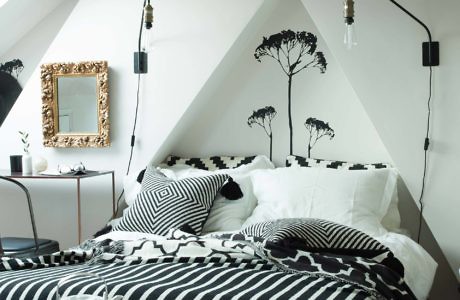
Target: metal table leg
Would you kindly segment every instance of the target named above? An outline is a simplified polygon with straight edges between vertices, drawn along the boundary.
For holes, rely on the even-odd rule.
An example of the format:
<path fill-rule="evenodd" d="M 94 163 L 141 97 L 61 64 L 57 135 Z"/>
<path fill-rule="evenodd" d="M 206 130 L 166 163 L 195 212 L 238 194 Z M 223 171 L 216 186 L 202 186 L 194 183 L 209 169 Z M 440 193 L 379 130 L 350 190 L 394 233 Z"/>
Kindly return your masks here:
<path fill-rule="evenodd" d="M 80 245 L 81 241 L 82 234 L 81 229 L 81 206 L 80 183 L 80 178 L 77 178 L 77 217 L 78 235 L 78 242 Z"/>

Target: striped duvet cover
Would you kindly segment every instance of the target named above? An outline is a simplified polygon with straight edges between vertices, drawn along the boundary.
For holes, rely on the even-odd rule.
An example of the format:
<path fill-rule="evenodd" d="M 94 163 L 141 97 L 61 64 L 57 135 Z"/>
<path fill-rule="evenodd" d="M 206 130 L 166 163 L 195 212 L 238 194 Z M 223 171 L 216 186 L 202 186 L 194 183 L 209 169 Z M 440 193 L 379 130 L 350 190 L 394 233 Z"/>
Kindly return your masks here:
<path fill-rule="evenodd" d="M 335 255 L 324 253 L 312 253 L 290 248 L 254 237 L 240 234 L 229 235 L 206 238 L 187 234 L 178 230 L 172 230 L 167 239 L 155 240 L 85 242 L 78 248 L 32 259 L 14 259 L 2 258 L 0 265 L 0 299 L 55 299 L 57 281 L 67 275 L 82 272 L 88 272 L 100 275 L 106 280 L 109 292 L 109 298 L 118 295 L 126 299 L 415 299 L 411 291 L 397 273 L 374 260 L 346 255 Z M 97 280 L 90 278 L 77 278 L 66 283 L 60 290 L 63 295 L 75 295 L 79 294 L 102 295 L 103 287 Z"/>

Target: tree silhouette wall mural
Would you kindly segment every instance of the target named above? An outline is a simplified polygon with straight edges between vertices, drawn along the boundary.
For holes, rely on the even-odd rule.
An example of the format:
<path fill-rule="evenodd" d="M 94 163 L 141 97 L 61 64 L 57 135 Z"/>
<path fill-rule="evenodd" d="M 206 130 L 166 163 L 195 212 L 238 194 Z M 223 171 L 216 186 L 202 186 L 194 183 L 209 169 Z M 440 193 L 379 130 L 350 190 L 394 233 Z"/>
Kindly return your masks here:
<path fill-rule="evenodd" d="M 3 64 L 0 63 L 0 127 L 15 103 L 22 90 L 20 85 L 17 80 L 18 77 L 24 67 L 22 61 L 18 59 L 14 59 Z"/>
<path fill-rule="evenodd" d="M 304 124 L 306 128 L 309 135 L 308 149 L 307 157 L 310 158 L 312 148 L 317 144 L 318 140 L 325 136 L 329 136 L 332 141 L 335 135 L 334 130 L 330 127 L 328 123 L 318 119 L 310 117 L 306 120 Z"/>
<path fill-rule="evenodd" d="M 272 160 L 273 137 L 272 128 L 272 121 L 275 117 L 277 113 L 273 106 L 267 106 L 266 107 L 253 111 L 252 115 L 249 117 L 247 122 L 248 126 L 252 128 L 253 125 L 256 124 L 263 128 L 266 134 L 270 140 L 270 151 L 269 149 L 270 156 L 270 160 Z"/>
<path fill-rule="evenodd" d="M 288 78 L 288 115 L 290 138 L 290 153 L 292 156 L 293 150 L 293 132 L 291 108 L 292 100 L 291 90 L 293 77 L 303 70 L 316 68 L 320 70 L 320 74 L 326 71 L 327 62 L 322 51 L 317 51 L 317 37 L 310 32 L 302 31 L 295 32 L 291 30 L 284 30 L 279 33 L 274 34 L 268 37 L 263 37 L 263 41 L 256 49 L 254 55 L 255 59 L 260 62 L 263 57 L 269 57 L 277 61 L 282 70 Z"/>

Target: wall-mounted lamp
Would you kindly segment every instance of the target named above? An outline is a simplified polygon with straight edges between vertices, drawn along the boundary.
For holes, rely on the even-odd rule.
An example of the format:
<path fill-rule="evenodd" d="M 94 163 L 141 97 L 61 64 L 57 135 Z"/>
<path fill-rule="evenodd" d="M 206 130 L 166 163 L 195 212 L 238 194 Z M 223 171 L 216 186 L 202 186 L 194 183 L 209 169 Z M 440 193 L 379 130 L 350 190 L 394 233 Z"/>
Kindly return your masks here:
<path fill-rule="evenodd" d="M 432 39 L 431 33 L 429 29 L 421 20 L 416 17 L 406 9 L 394 0 L 390 0 L 393 4 L 404 12 L 408 15 L 418 23 L 426 30 L 428 36 L 429 42 L 422 42 L 422 62 L 423 66 L 439 66 L 439 42 L 433 42 Z"/>
<path fill-rule="evenodd" d="M 134 73 L 139 74 L 144 74 L 148 72 L 148 50 L 150 46 L 150 35 L 153 22 L 153 8 L 150 3 L 150 0 L 144 0 L 144 6 L 143 11 L 141 19 L 141 27 L 139 32 L 138 47 L 138 51 L 134 53 Z M 144 23 L 145 25 L 145 33 L 144 30 Z"/>
<path fill-rule="evenodd" d="M 357 45 L 356 34 L 354 26 L 354 1 L 352 0 L 344 0 L 344 16 L 345 26 L 344 43 L 347 47 L 348 50 L 352 49 L 352 47 Z"/>
<path fill-rule="evenodd" d="M 398 3 L 394 0 L 388 0 L 391 2 L 397 7 L 401 10 L 408 15 L 418 23 L 426 30 L 428 37 L 429 42 L 422 42 L 422 62 L 423 66 L 439 66 L 439 42 L 435 41 L 432 41 L 431 33 L 428 27 L 419 19 Z M 345 29 L 344 42 L 348 49 L 352 49 L 353 46 L 357 45 L 355 28 L 354 27 L 354 0 L 344 0 L 344 13 Z"/>

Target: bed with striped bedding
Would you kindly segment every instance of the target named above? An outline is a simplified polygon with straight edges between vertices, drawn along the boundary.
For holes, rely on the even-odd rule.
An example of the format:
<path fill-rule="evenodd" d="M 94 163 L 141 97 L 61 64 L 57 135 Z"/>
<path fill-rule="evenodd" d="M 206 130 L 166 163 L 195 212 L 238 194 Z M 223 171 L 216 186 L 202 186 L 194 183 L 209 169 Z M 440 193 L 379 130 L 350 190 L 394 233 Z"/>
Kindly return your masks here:
<path fill-rule="evenodd" d="M 303 251 L 292 246 L 245 234 L 230 234 L 207 237 L 196 236 L 177 230 L 171 230 L 166 238 L 130 241 L 87 241 L 77 248 L 47 256 L 23 260 L 3 258 L 0 262 L 0 299 L 54 299 L 57 281 L 66 275 L 81 272 L 89 272 L 97 274 L 105 278 L 109 291 L 109 298 L 119 294 L 124 299 L 416 299 L 400 275 L 382 262 L 392 257 L 391 252 L 383 252 L 374 259 L 348 255 Z M 102 295 L 103 289 L 97 280 L 80 278 L 66 283 L 61 290 L 64 295 L 88 294 L 95 295 Z"/>

